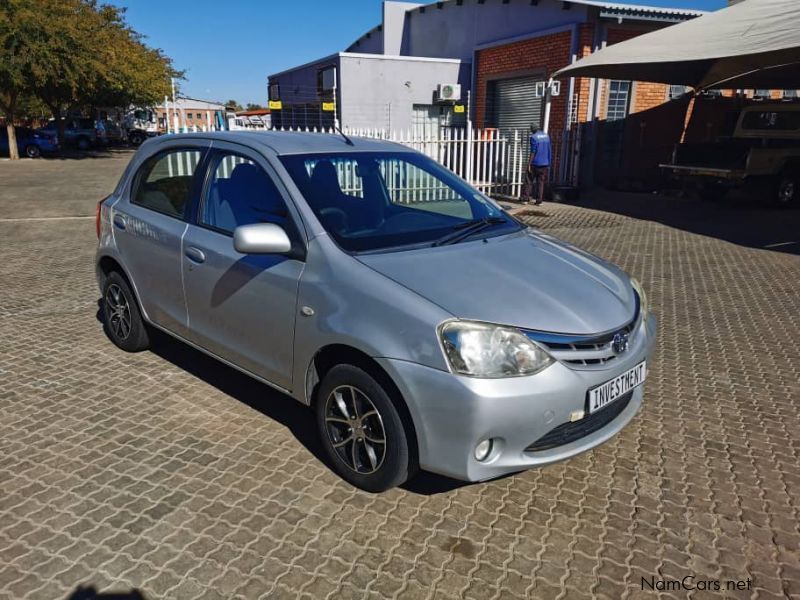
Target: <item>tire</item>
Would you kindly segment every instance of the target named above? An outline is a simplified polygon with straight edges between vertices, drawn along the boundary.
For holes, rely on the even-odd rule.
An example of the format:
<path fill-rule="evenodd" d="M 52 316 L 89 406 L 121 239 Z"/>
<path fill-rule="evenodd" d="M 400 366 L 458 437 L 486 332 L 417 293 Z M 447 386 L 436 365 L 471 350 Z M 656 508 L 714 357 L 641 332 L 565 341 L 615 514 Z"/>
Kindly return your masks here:
<path fill-rule="evenodd" d="M 37 158 L 41 156 L 41 151 L 39 147 L 35 144 L 30 144 L 25 147 L 24 151 L 25 155 L 29 158 Z"/>
<path fill-rule="evenodd" d="M 797 206 L 800 202 L 800 179 L 794 173 L 787 170 L 777 176 L 773 184 L 772 198 L 773 202 L 776 206 L 787 208 Z"/>
<path fill-rule="evenodd" d="M 103 289 L 103 296 L 102 300 L 104 329 L 107 335 L 116 346 L 128 352 L 138 352 L 149 348 L 149 336 L 135 297 L 127 281 L 117 271 L 112 271 L 106 278 Z"/>
<path fill-rule="evenodd" d="M 76 143 L 78 150 L 85 151 L 89 149 L 91 144 L 89 138 L 85 137 L 86 136 L 82 136 L 77 138 Z"/>
<path fill-rule="evenodd" d="M 129 136 L 129 141 L 132 145 L 137 146 L 143 143 L 145 137 L 141 133 L 137 132 L 132 132 Z"/>
<path fill-rule="evenodd" d="M 417 466 L 409 445 L 410 436 L 396 407 L 385 389 L 369 374 L 356 366 L 345 364 L 333 367 L 324 377 L 318 389 L 315 405 L 317 426 L 322 445 L 333 469 L 345 480 L 356 487 L 369 492 L 381 492 L 402 484 L 416 472 Z"/>

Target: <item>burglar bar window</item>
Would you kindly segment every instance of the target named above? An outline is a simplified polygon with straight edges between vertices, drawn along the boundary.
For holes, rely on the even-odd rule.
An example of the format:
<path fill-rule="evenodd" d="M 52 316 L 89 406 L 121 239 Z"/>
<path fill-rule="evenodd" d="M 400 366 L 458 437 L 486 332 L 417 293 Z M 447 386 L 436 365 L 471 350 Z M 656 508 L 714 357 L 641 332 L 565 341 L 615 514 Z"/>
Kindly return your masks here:
<path fill-rule="evenodd" d="M 786 90 L 787 89 L 783 90 L 782 91 L 782 95 L 783 99 L 794 99 L 798 98 L 798 91 L 794 89 Z"/>
<path fill-rule="evenodd" d="M 766 89 L 756 89 L 754 93 L 754 98 L 759 99 L 769 99 L 770 97 L 770 90 Z"/>
<path fill-rule="evenodd" d="M 630 100 L 631 82 L 626 81 L 613 80 L 609 82 L 609 89 L 606 120 L 611 121 L 624 119 L 628 113 Z"/>
<path fill-rule="evenodd" d="M 689 89 L 687 86 L 681 85 L 670 85 L 668 92 L 668 99 L 671 100 L 679 98 L 688 93 Z"/>

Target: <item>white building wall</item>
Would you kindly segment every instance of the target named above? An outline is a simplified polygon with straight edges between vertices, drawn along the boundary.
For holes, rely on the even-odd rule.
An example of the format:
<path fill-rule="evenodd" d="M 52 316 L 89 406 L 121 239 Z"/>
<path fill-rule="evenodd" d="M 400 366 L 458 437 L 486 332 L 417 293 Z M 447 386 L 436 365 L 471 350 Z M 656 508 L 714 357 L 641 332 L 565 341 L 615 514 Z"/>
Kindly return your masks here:
<path fill-rule="evenodd" d="M 341 82 L 340 97 L 342 126 L 351 127 L 372 127 L 399 130 L 409 129 L 411 125 L 412 108 L 414 104 L 433 104 L 436 87 L 440 83 L 462 83 L 468 81 L 471 64 L 455 60 L 434 60 L 412 57 L 391 57 L 379 55 L 343 54 L 341 58 Z M 466 93 L 466 85 L 462 85 L 462 93 Z"/>

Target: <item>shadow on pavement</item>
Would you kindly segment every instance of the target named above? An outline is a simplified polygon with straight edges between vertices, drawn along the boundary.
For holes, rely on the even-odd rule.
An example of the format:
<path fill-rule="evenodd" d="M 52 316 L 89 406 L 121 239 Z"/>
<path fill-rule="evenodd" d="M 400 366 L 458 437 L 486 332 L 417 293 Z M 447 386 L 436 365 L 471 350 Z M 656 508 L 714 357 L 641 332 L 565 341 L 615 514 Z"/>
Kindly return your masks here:
<path fill-rule="evenodd" d="M 785 209 L 773 208 L 735 192 L 715 202 L 705 202 L 693 198 L 602 190 L 593 190 L 571 204 L 639 219 L 657 222 L 670 227 L 727 241 L 738 245 L 800 255 L 800 208 Z"/>
<path fill-rule="evenodd" d="M 314 415 L 311 409 L 282 393 L 161 332 L 151 332 L 152 352 L 176 366 L 286 427 L 305 448 L 330 469 L 328 460 L 319 441 Z M 429 495 L 447 492 L 467 484 L 461 481 L 421 471 L 416 477 L 401 487 L 414 494 Z M 102 320 L 98 311 L 98 320 Z"/>
<path fill-rule="evenodd" d="M 139 591 L 134 589 L 129 592 L 99 592 L 92 586 L 87 587 L 79 586 L 66 600 L 146 600 L 146 597 Z"/>
<path fill-rule="evenodd" d="M 83 151 L 70 147 L 62 148 L 59 152 L 51 154 L 43 155 L 42 158 L 34 160 L 74 160 L 97 159 L 105 159 L 132 154 L 136 149 L 135 147 L 125 146 L 108 146 L 106 147 L 96 147 Z"/>

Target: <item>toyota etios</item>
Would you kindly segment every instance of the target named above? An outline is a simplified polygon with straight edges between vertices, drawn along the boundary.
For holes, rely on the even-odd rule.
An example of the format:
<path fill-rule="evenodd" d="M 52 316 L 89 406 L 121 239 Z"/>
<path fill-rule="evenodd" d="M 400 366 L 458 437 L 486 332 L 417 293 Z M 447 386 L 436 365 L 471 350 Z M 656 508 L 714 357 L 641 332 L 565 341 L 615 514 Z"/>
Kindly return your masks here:
<path fill-rule="evenodd" d="M 320 438 L 333 468 L 350 483 L 365 490 L 380 491 L 401 484 L 419 468 L 473 482 L 569 458 L 608 440 L 629 422 L 642 404 L 647 358 L 655 341 L 656 322 L 640 284 L 616 267 L 570 245 L 524 226 L 490 199 L 426 156 L 394 143 L 332 135 L 267 132 L 226 132 L 159 137 L 142 144 L 112 195 L 98 205 L 97 272 L 107 333 L 116 346 L 128 351 L 147 349 L 149 328 L 160 329 L 314 408 Z"/>

